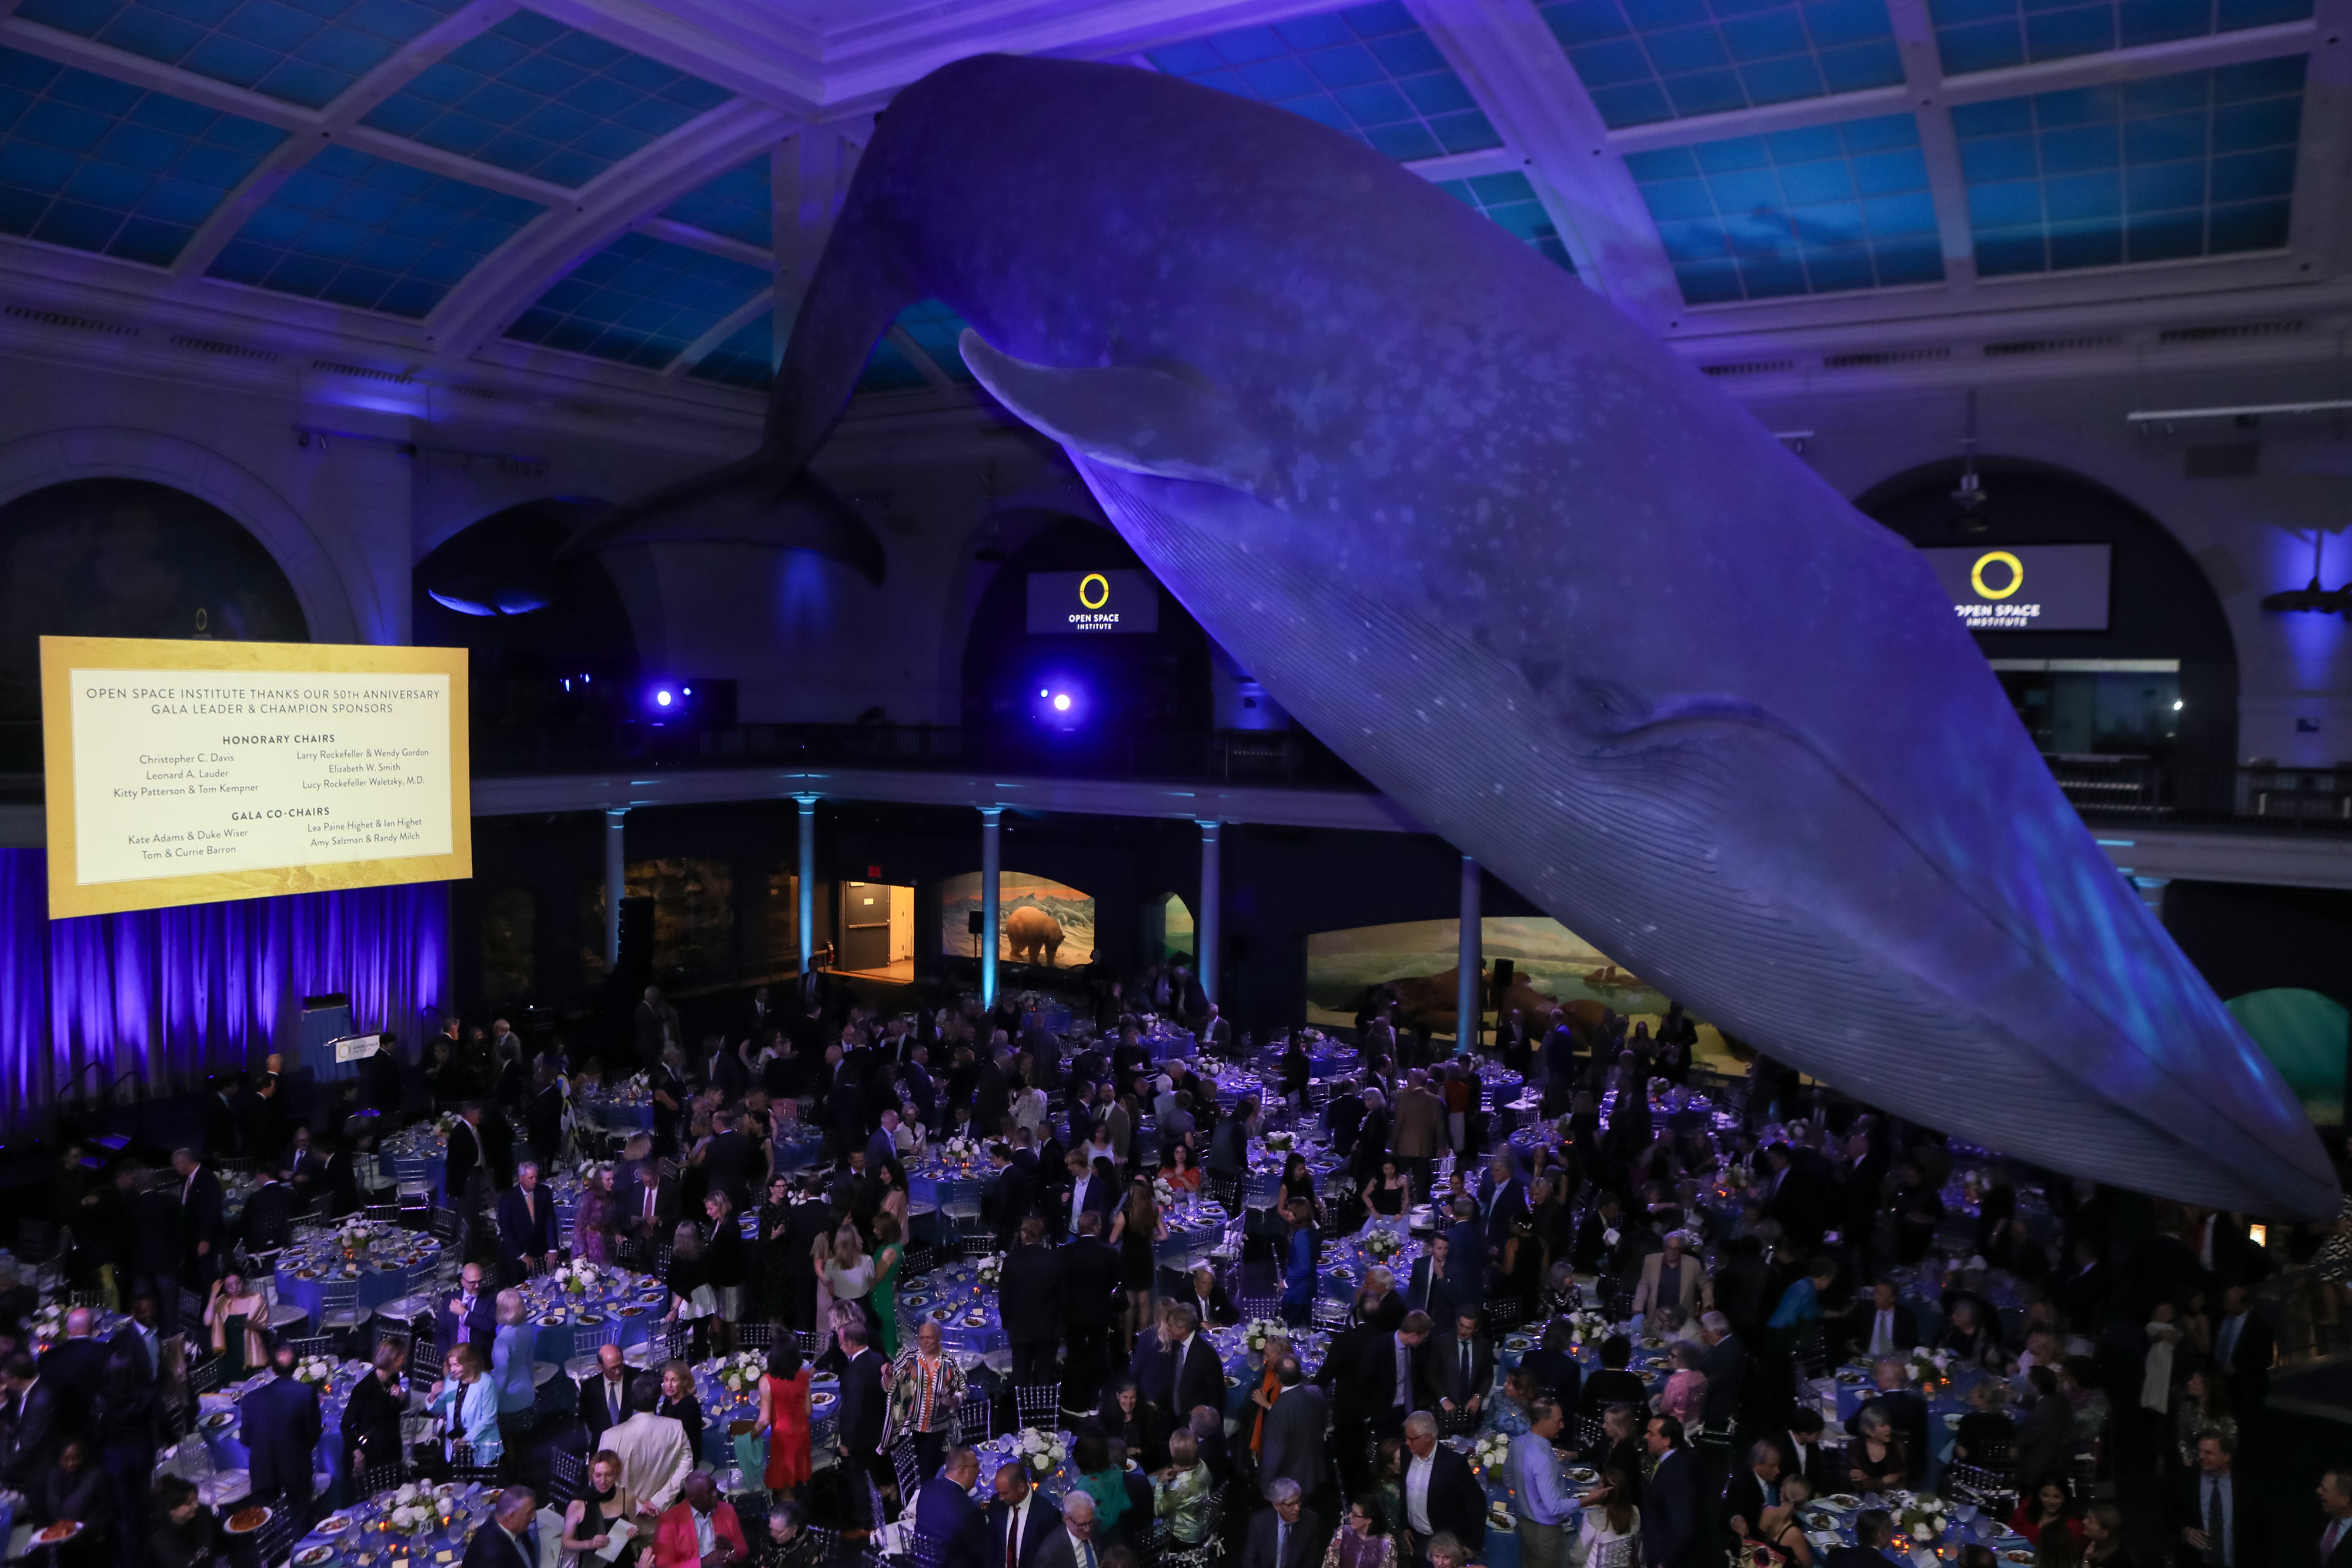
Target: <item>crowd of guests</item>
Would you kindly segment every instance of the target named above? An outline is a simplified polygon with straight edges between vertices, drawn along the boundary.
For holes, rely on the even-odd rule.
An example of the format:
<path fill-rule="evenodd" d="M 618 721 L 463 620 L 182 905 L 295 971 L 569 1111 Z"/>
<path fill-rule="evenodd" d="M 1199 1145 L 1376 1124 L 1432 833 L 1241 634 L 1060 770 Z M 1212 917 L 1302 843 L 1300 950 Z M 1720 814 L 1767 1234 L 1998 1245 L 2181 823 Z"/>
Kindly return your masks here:
<path fill-rule="evenodd" d="M 1492 1054 L 1535 1088 L 1547 1130 L 1529 1146 L 1502 1140 L 1476 1069 L 1372 996 L 1360 1025 L 1360 1067 L 1318 1108 L 1303 1032 L 1262 1057 L 1176 967 L 1144 976 L 1134 1006 L 1186 1020 L 1200 1051 L 1161 1061 L 1119 986 L 1099 998 L 1098 1031 L 1068 1057 L 1035 1007 L 971 999 L 884 1018 L 812 974 L 690 1045 L 676 1009 L 649 989 L 634 1019 L 653 1124 L 590 1177 L 566 1229 L 544 1178 L 572 1144 L 572 1101 L 604 1066 L 450 1019 L 420 1063 L 427 1096 L 451 1107 L 446 1201 L 467 1220 L 460 1286 L 440 1307 L 439 1457 L 494 1462 L 531 1418 L 530 1329 L 515 1285 L 565 1256 L 661 1270 L 695 1357 L 732 1347 L 746 1322 L 818 1332 L 840 1386 L 830 1490 L 817 1486 L 805 1364 L 791 1333 L 772 1336 L 754 1426 L 776 1514 L 749 1536 L 696 1466 L 704 1422 L 685 1361 L 640 1373 L 613 1353 L 578 1387 L 589 1484 L 565 1516 L 565 1561 L 605 1551 L 615 1521 L 644 1530 L 651 1568 L 751 1556 L 801 1568 L 821 1552 L 808 1508 L 866 1530 L 911 1506 L 915 1529 L 967 1568 L 1116 1568 L 1118 1553 L 1224 1535 L 1246 1568 L 1468 1568 L 1487 1544 L 1486 1490 L 1445 1437 L 1486 1428 L 1507 1437 L 1514 1528 L 1527 1568 L 1816 1561 L 1798 1511 L 1825 1490 L 1885 1491 L 1972 1475 L 2013 1482 L 2016 1527 L 2045 1563 L 2154 1563 L 2089 1481 L 2138 1469 L 2164 1495 L 2163 1541 L 2182 1560 L 2253 1565 L 2275 1549 L 2260 1508 L 2237 1506 L 2235 1457 L 2261 1434 L 2272 1344 L 2248 1294 L 2268 1263 L 2234 1218 L 1996 1165 L 1964 1217 L 1946 1211 L 1954 1156 L 1939 1135 L 1813 1090 L 1759 1059 L 1737 1126 L 1720 1128 L 1686 1096 L 1697 1030 L 1677 1009 L 1653 1030 L 1601 1012 L 1504 1019 Z M 209 1517 L 144 1479 L 184 1409 L 183 1336 L 239 1374 L 271 1364 L 266 1310 L 236 1261 L 279 1243 L 298 1213 L 350 1213 L 366 1183 L 354 1168 L 418 1094 L 395 1069 L 373 1068 L 309 1126 L 289 1116 L 275 1073 L 218 1085 L 202 1150 L 181 1151 L 168 1175 L 123 1166 L 99 1177 L 71 1151 L 58 1182 L 78 1278 L 121 1294 L 135 1315 L 77 1400 L 48 1360 L 76 1346 L 3 1361 L 6 1484 L 51 1518 L 104 1517 L 69 1552 L 194 1564 Z M 1076 1484 L 1055 1511 L 1007 1464 L 978 1509 L 964 1370 L 929 1322 L 905 1340 L 896 1305 L 911 1235 L 908 1166 L 946 1143 L 987 1177 L 980 1222 L 1004 1254 L 997 1285 L 1014 1388 L 1055 1385 Z M 1284 1320 L 1236 1422 L 1208 1330 L 1238 1319 L 1227 1280 L 1160 1270 L 1163 1190 L 1237 1192 L 1266 1133 L 1313 1127 L 1342 1162 L 1334 1176 L 1291 1158 L 1245 1264 L 1279 1277 Z M 1319 1291 L 1325 1240 L 1426 1201 L 1439 1221 L 1413 1258 L 1371 1270 L 1312 1368 L 1292 1348 Z M 402 1358 L 389 1350 L 343 1419 L 353 1477 L 398 1457 Z M 272 1488 L 306 1498 L 318 1414 L 279 1350 L 268 1394 L 289 1406 Z M 1667 1375 L 1644 1384 L 1621 1334 L 1582 1368 L 1567 1319 L 1589 1296 L 1666 1346 Z M 1969 1409 L 1943 1457 L 1905 1358 L 1924 1345 L 1967 1372 Z M 1848 1358 L 1870 1363 L 1874 1386 L 1833 1444 L 1798 1380 Z M 1900 1552 L 1891 1516 L 1865 1511 L 1838 1568 Z M 259 1182 L 235 1227 L 222 1217 L 220 1157 L 252 1163 Z M 1496 1312 L 1538 1342 L 1497 1387 Z M 2016 1185 L 2031 1174 L 2050 1196 L 2047 1218 L 2021 1212 Z M 1251 1092 L 1220 1091 L 1235 1058 L 1260 1063 Z M 815 1137 L 824 1157 L 796 1172 L 776 1152 Z M 502 1514 L 478 1551 L 529 1547 Z M 911 1447 L 918 1495 L 903 1498 L 892 1450 Z M 2320 1490 L 2332 1520 L 2352 1517 L 2342 1476 Z M 142 1416 L 99 1385 L 152 1390 Z M 202 1321 L 173 1322 L 185 1286 Z M 1570 1488 L 1563 1457 L 1597 1478 Z M 1993 1281 L 2022 1292 L 2004 1313 Z"/>

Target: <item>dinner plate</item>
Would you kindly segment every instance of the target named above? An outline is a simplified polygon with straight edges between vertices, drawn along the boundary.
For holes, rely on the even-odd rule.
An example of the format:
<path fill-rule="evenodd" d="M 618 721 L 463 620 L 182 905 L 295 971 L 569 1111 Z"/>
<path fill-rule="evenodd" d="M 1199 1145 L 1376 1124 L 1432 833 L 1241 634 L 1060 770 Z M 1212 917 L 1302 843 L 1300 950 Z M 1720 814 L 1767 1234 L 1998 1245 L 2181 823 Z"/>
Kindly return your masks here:
<path fill-rule="evenodd" d="M 1225 1379 L 1226 1386 L 1231 1387 L 1237 1387 L 1241 1385 L 1241 1379 L 1229 1375 Z"/>
<path fill-rule="evenodd" d="M 241 1528 L 235 1521 L 245 1513 L 255 1510 L 240 1509 L 233 1511 L 228 1521 L 223 1526 L 227 1533 L 241 1535 L 250 1533 L 267 1524 L 274 1515 L 273 1511 L 265 1506 L 257 1509 L 262 1517 L 257 1521 Z"/>
<path fill-rule="evenodd" d="M 927 1305 L 930 1299 L 927 1293 L 912 1293 L 904 1298 L 905 1304 L 919 1307 Z"/>
<path fill-rule="evenodd" d="M 338 1514 L 328 1519 L 318 1527 L 317 1533 L 338 1535 L 349 1531 L 354 1523 L 353 1517 L 344 1514 Z"/>
<path fill-rule="evenodd" d="M 204 1416 L 202 1424 L 205 1429 L 215 1431 L 223 1430 L 234 1425 L 237 1418 L 236 1410 L 215 1410 Z"/>
<path fill-rule="evenodd" d="M 600 1324 L 607 1321 L 605 1314 L 594 1312 L 583 1312 L 574 1314 L 574 1322 L 583 1326 Z"/>
<path fill-rule="evenodd" d="M 304 1548 L 295 1552 L 290 1559 L 293 1568 L 318 1568 L 335 1555 L 335 1549 L 332 1545 L 320 1544 Z"/>
<path fill-rule="evenodd" d="M 1823 1500 L 1842 1510 L 1851 1511 L 1860 1506 L 1861 1499 L 1852 1494 L 1837 1493 L 1827 1496 Z"/>
<path fill-rule="evenodd" d="M 932 1311 L 929 1315 L 934 1321 L 944 1322 L 950 1321 L 956 1315 L 951 1308 L 940 1308 Z"/>
<path fill-rule="evenodd" d="M 969 1313 L 963 1318 L 963 1322 L 966 1326 L 984 1326 L 987 1321 L 984 1313 Z"/>
<path fill-rule="evenodd" d="M 541 1316 L 538 1321 L 540 1326 L 551 1327 L 562 1325 L 566 1322 L 565 1314 L 561 1312 L 553 1312 Z"/>
<path fill-rule="evenodd" d="M 1964 1418 L 1963 1414 L 1948 1412 L 1944 1414 L 1942 1419 L 1948 1428 L 1957 1429 Z"/>
<path fill-rule="evenodd" d="M 2011 1549 L 2000 1553 L 2005 1561 L 2016 1563 L 2032 1563 L 2035 1559 L 2035 1552 L 2030 1549 Z"/>
<path fill-rule="evenodd" d="M 1507 1337 L 1505 1342 L 1506 1348 L 1514 1351 L 1524 1352 L 1532 1348 L 1532 1342 L 1528 1336 L 1516 1334 Z"/>
<path fill-rule="evenodd" d="M 642 1315 L 645 1310 L 641 1307 L 633 1305 L 621 1307 L 617 1310 L 618 1315 L 624 1318 L 632 1318 Z"/>
<path fill-rule="evenodd" d="M 1573 1466 L 1566 1469 L 1564 1474 L 1568 1479 L 1583 1484 L 1588 1484 L 1598 1480 L 1598 1471 L 1590 1467 Z"/>
<path fill-rule="evenodd" d="M 35 1532 L 32 1539 L 34 1545 L 56 1544 L 69 1541 L 81 1531 L 83 1525 L 80 1521 L 59 1521 Z"/>

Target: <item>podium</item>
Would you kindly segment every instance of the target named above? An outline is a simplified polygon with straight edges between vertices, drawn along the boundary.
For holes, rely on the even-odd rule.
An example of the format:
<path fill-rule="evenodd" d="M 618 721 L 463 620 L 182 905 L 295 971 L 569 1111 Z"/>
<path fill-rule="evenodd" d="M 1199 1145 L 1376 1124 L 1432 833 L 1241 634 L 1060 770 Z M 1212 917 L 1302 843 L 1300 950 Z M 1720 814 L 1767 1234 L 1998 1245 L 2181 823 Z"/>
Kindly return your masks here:
<path fill-rule="evenodd" d="M 340 1059 L 334 1044 L 352 1035 L 352 1015 L 346 994 L 337 993 L 304 998 L 299 1021 L 298 1059 L 304 1075 L 313 1082 L 329 1082 L 356 1077 L 356 1061 Z"/>

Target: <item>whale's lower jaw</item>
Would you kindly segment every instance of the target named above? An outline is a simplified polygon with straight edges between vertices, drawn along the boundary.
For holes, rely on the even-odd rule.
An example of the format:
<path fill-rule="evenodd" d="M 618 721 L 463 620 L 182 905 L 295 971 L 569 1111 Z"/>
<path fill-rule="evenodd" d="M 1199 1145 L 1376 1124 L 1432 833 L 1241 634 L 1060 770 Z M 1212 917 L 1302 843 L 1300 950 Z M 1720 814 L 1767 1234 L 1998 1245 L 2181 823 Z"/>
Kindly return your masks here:
<path fill-rule="evenodd" d="M 1080 466 L 1108 515 L 1164 582 L 1286 706 L 1382 790 L 1556 917 L 1697 1012 L 1777 1058 L 1900 1115 L 2050 1167 L 2221 1209 L 2331 1217 L 2342 1202 L 2312 1132 L 2273 1076 L 2243 1082 L 2250 1046 L 2200 980 L 2158 974 L 2157 989 L 2202 999 L 2171 1010 L 2161 1039 L 2100 1010 L 2101 984 L 2072 982 L 2016 938 L 2016 925 L 1927 861 L 1878 807 L 1769 726 L 1698 723 L 1632 747 L 1594 746 L 1547 716 L 1516 669 L 1444 626 L 1351 596 L 1346 585 L 1231 544 L 1237 517 L 1256 505 L 1227 490 L 1113 470 L 1080 456 Z M 2101 862 L 2087 895 L 2129 900 Z M 2146 961 L 2185 964 L 2157 931 Z M 2114 913 L 2124 923 L 2147 918 L 2135 903 Z"/>

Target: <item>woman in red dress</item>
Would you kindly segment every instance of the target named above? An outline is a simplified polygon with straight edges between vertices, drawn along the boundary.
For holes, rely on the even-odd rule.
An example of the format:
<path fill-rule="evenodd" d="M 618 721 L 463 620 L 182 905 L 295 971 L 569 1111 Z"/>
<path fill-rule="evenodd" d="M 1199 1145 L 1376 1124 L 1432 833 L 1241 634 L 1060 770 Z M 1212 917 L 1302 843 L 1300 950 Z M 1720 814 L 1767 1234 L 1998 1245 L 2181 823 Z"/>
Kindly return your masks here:
<path fill-rule="evenodd" d="M 768 1353 L 767 1374 L 761 1381 L 757 1433 L 768 1437 L 768 1456 L 764 1479 L 767 1490 L 773 1493 L 796 1494 L 811 1477 L 810 1396 L 811 1375 L 794 1344 L 781 1333 Z"/>

